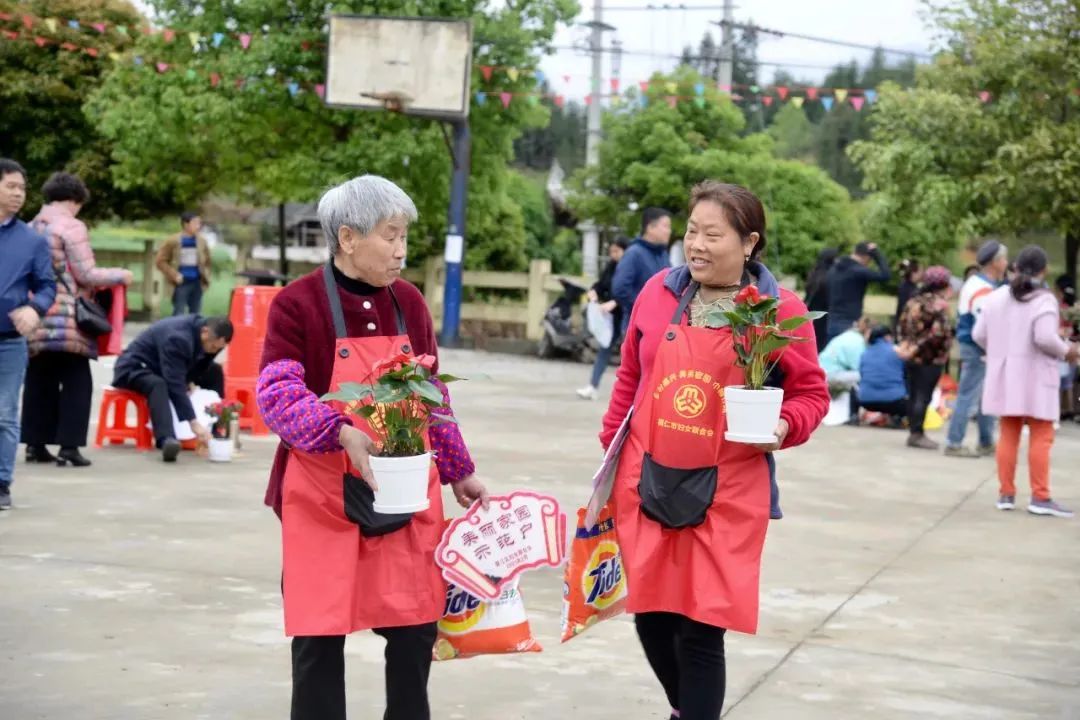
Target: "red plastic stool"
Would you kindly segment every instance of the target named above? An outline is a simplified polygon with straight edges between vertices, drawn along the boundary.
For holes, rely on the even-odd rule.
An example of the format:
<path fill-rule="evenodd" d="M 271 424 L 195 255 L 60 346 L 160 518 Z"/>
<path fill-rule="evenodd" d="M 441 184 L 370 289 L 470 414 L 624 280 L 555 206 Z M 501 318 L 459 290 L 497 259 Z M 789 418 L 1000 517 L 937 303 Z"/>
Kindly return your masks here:
<path fill-rule="evenodd" d="M 238 422 L 240 429 L 249 431 L 255 436 L 266 435 L 270 433 L 269 429 L 265 424 L 258 409 L 254 383 L 231 383 L 227 379 L 226 390 L 226 400 L 240 402 L 243 406 L 239 415 Z"/>
<path fill-rule="evenodd" d="M 112 445 L 122 445 L 128 440 L 133 440 L 139 451 L 152 450 L 154 446 L 153 436 L 149 426 L 149 407 L 145 397 L 137 393 L 111 387 L 105 387 L 100 408 L 95 446 L 100 449 L 106 441 Z M 133 404 L 136 412 L 136 423 L 133 427 L 127 423 L 128 403 Z"/>

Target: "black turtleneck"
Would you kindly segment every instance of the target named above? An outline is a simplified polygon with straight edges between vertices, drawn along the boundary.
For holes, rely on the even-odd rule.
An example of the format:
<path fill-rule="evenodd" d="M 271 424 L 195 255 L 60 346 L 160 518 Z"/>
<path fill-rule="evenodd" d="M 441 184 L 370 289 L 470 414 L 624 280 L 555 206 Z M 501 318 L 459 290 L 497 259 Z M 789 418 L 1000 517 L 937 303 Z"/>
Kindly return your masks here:
<path fill-rule="evenodd" d="M 378 292 L 381 288 L 369 284 L 357 279 L 350 278 L 343 273 L 334 263 L 331 263 L 334 276 L 336 281 L 340 288 L 349 293 L 357 295 L 369 296 Z"/>

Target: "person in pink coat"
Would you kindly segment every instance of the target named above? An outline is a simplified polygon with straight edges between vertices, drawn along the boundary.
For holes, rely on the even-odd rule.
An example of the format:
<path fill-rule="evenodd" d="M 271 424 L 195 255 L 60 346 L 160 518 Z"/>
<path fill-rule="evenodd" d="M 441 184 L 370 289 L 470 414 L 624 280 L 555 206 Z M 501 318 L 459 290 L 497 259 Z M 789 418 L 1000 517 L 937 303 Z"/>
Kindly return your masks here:
<path fill-rule="evenodd" d="M 987 371 L 983 394 L 983 411 L 1001 419 L 1001 432 L 996 454 L 1000 488 L 997 507 L 1002 510 L 1015 509 L 1015 477 L 1020 437 L 1025 424 L 1030 428 L 1029 461 L 1031 500 L 1028 509 L 1032 514 L 1072 518 L 1073 513 L 1053 500 L 1049 488 L 1050 454 L 1060 410 L 1059 382 L 1061 361 L 1076 363 L 1080 356 L 1080 348 L 1065 341 L 1060 334 L 1060 310 L 1056 299 L 1045 283 L 1048 261 L 1045 251 L 1037 246 L 1028 246 L 1015 260 L 1016 272 L 1009 285 L 994 291 L 986 300 L 972 333 L 974 341 L 986 351 Z"/>

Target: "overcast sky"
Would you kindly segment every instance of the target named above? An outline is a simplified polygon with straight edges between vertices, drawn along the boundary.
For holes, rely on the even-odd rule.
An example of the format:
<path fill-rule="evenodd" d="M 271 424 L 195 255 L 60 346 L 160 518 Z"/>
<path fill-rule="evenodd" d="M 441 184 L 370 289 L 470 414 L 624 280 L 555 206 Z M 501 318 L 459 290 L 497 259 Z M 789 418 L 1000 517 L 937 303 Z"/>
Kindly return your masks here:
<path fill-rule="evenodd" d="M 865 44 L 925 52 L 930 48 L 932 36 L 920 16 L 921 0 L 736 0 L 735 20 L 739 22 L 753 22 L 762 27 Z M 722 18 L 722 10 L 681 10 L 627 11 L 613 8 L 663 6 L 665 0 L 605 0 L 604 22 L 617 28 L 617 33 L 606 33 L 605 48 L 617 37 L 625 51 L 679 55 L 687 44 L 696 48 L 705 31 L 711 31 L 718 43 L 721 29 L 709 23 Z M 820 67 L 785 67 L 798 78 L 820 83 L 831 66 L 854 58 L 865 62 L 871 52 L 806 41 L 762 35 L 759 42 L 758 60 Z M 542 61 L 541 68 L 549 76 L 554 92 L 579 99 L 589 92 L 589 56 L 575 50 L 562 50 Z M 669 70 L 678 63 L 675 59 L 625 53 L 620 74 L 624 89 L 648 78 L 655 70 Z M 556 46 L 584 44 L 590 31 L 582 27 L 563 28 L 557 33 Z M 696 8 L 722 7 L 722 0 L 667 0 L 666 4 Z M 588 22 L 592 17 L 593 0 L 579 0 L 582 10 L 577 22 Z M 772 80 L 776 67 L 762 66 L 758 77 L 765 85 Z M 612 71 L 610 55 L 606 55 L 604 68 L 605 92 Z"/>

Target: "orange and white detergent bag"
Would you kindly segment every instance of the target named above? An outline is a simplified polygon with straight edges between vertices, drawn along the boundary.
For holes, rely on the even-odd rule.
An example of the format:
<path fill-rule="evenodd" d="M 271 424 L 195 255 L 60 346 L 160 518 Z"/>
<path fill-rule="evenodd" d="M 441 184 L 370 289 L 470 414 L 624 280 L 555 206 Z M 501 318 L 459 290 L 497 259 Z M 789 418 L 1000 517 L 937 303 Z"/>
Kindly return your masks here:
<path fill-rule="evenodd" d="M 604 506 L 599 512 L 596 523 L 590 527 L 586 527 L 587 508 L 579 508 L 577 528 L 570 550 L 570 559 L 564 574 L 564 600 L 561 639 L 563 643 L 580 634 L 596 623 L 624 613 L 627 593 L 627 584 L 615 531 L 615 522 L 609 506 Z"/>
<path fill-rule="evenodd" d="M 540 652 L 542 648 L 533 635 L 516 579 L 505 585 L 499 598 L 491 601 L 481 600 L 452 584 L 448 586 L 444 614 L 438 625 L 438 636 L 433 652 L 434 660 L 446 660 L 472 657 L 477 655 Z"/>

